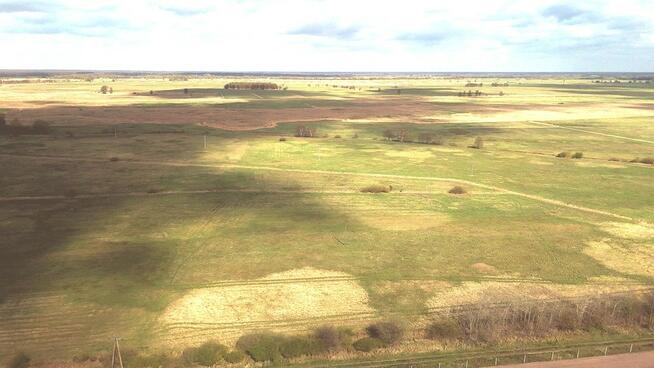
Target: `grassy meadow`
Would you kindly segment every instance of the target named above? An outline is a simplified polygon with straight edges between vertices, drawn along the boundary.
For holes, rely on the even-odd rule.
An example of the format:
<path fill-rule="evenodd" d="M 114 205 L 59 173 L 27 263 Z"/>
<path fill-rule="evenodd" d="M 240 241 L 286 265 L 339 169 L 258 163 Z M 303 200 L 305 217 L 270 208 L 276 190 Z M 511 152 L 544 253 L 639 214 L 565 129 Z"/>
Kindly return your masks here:
<path fill-rule="evenodd" d="M 180 349 L 214 337 L 231 346 L 241 334 L 264 329 L 285 332 L 304 331 L 327 322 L 356 328 L 376 319 L 400 318 L 414 328 L 412 344 L 426 343 L 418 331 L 437 307 L 493 300 L 518 300 L 537 296 L 550 299 L 652 287 L 654 278 L 654 165 L 630 161 L 654 156 L 654 85 L 650 83 L 594 83 L 587 79 L 539 78 L 367 78 L 349 79 L 272 79 L 287 89 L 276 91 L 223 90 L 226 79 L 104 78 L 91 81 L 55 79 L 0 85 L 0 108 L 9 124 L 31 125 L 37 118 L 50 124 L 49 134 L 0 134 L 0 358 L 20 350 L 42 357 L 66 358 L 110 349 L 114 335 L 124 338 L 123 346 L 144 350 Z M 315 129 L 314 138 L 294 137 L 300 124 Z M 384 139 L 384 131 L 408 133 L 404 142 Z M 373 184 L 389 188 L 389 193 L 364 193 L 360 190 Z M 581 159 L 554 157 L 561 152 L 584 152 Z M 463 90 L 481 90 L 482 97 L 458 96 Z M 468 192 L 460 195 L 447 193 L 458 184 Z M 113 87 L 113 94 L 97 93 L 103 84 Z M 418 143 L 425 136 L 438 138 L 437 144 Z M 478 136 L 484 141 L 481 150 L 470 147 Z M 483 87 L 464 87 L 471 80 Z"/>

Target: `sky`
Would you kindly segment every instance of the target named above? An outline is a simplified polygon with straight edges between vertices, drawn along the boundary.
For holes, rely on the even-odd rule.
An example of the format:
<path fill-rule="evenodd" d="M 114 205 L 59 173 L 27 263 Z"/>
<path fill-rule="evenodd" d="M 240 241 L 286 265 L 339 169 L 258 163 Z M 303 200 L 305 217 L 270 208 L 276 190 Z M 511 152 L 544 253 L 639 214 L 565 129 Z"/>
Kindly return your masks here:
<path fill-rule="evenodd" d="M 654 0 L 597 0 L 575 1 L 536 0 L 461 0 L 457 1 L 419 0 L 196 0 L 159 1 L 139 0 L 0 0 L 0 69 L 152 70 L 163 71 L 394 72 L 654 72 Z"/>

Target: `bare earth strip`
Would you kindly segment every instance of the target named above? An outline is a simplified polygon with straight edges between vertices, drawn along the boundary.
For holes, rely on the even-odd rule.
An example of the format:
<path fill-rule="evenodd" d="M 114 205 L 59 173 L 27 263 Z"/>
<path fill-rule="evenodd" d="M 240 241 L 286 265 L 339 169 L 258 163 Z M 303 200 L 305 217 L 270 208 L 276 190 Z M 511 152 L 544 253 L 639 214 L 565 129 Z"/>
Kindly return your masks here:
<path fill-rule="evenodd" d="M 598 135 L 609 137 L 622 139 L 627 140 L 644 143 L 654 144 L 654 141 L 647 140 L 643 139 L 634 138 L 611 134 L 592 131 L 584 129 L 575 128 L 569 127 L 548 123 L 532 121 L 530 123 L 556 128 L 564 129 L 581 132 Z"/>
<path fill-rule="evenodd" d="M 595 357 L 561 361 L 547 362 L 538 362 L 532 363 L 501 366 L 507 368 L 621 368 L 625 367 L 634 368 L 654 368 L 654 352 L 641 352 L 643 353 L 622 354 L 610 356 Z"/>
<path fill-rule="evenodd" d="M 458 183 L 518 196 L 553 205 L 606 216 L 629 221 L 638 221 L 638 219 L 607 211 L 599 210 L 568 203 L 562 201 L 510 190 L 491 185 L 483 184 L 462 179 L 452 178 L 415 176 L 387 174 L 350 172 L 341 171 L 313 170 L 283 168 L 260 166 L 225 164 L 200 164 L 184 162 L 168 161 L 124 160 L 123 162 L 142 164 L 181 167 L 198 167 L 243 169 L 273 171 L 302 173 L 309 174 L 313 173 L 320 174 L 373 177 L 378 178 L 407 179 Z M 87 162 L 106 162 L 107 159 L 54 156 L 23 155 L 7 154 L 0 154 L 0 156 L 46 159 L 66 161 Z"/>

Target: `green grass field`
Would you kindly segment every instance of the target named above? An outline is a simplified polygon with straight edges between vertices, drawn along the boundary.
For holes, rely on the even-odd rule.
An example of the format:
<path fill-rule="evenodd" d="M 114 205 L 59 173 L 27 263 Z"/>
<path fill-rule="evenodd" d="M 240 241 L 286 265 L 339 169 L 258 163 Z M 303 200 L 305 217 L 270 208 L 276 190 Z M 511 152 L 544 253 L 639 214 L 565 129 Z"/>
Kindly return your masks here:
<path fill-rule="evenodd" d="M 457 97 L 466 81 L 454 79 L 281 80 L 287 91 L 223 91 L 224 80 L 165 81 L 152 79 L 0 85 L 0 110 L 27 125 L 33 115 L 47 116 L 49 109 L 71 109 L 52 121 L 51 134 L 0 137 L 0 357 L 21 349 L 42 357 L 69 358 L 75 354 L 108 350 L 113 336 L 125 337 L 124 346 L 145 350 L 178 349 L 214 336 L 230 345 L 244 332 L 269 329 L 285 332 L 303 331 L 326 322 L 356 327 L 375 319 L 400 318 L 418 327 L 428 319 L 432 306 L 474 303 L 485 297 L 529 297 L 535 288 L 552 298 L 645 287 L 654 284 L 654 165 L 628 162 L 635 158 L 654 157 L 654 87 L 650 84 L 593 84 L 586 80 L 508 79 L 509 87 L 489 87 L 496 79 L 483 79 L 485 97 Z M 215 122 L 171 122 L 110 120 L 102 111 L 114 107 L 145 109 L 150 106 L 218 114 Z M 382 134 L 386 129 L 405 129 L 413 140 L 427 133 L 442 140 L 440 145 L 387 141 Z M 231 118 L 237 119 L 245 109 L 261 114 L 262 124 L 256 129 L 229 130 Z M 298 124 L 316 128 L 317 138 L 293 137 Z M 361 193 L 361 188 L 377 184 L 393 187 L 390 193 Z M 341 113 L 365 103 L 373 107 L 347 119 Z M 317 107 L 325 108 L 325 117 L 301 119 L 302 114 Z M 583 159 L 555 158 L 561 151 L 583 152 Z M 116 93 L 107 97 L 96 92 L 101 84 L 112 85 Z M 421 110 L 409 116 L 402 106 L 419 102 Z M 87 108 L 89 115 L 72 123 L 76 108 Z M 455 184 L 466 188 L 467 195 L 448 194 Z M 483 149 L 468 148 L 478 136 L 484 139 Z M 397 106 L 380 116 L 373 109 Z M 353 91 L 332 85 L 355 85 Z M 190 98 L 178 93 L 190 87 Z"/>

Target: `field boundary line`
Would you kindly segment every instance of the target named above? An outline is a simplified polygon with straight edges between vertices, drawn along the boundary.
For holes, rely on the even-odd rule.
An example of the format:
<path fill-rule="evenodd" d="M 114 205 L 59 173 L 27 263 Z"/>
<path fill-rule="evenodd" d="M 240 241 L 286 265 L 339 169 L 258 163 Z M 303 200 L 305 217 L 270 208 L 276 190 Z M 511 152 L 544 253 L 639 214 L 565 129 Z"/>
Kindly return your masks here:
<path fill-rule="evenodd" d="M 441 177 L 419 176 L 373 173 L 364 173 L 345 171 L 320 170 L 302 169 L 284 168 L 264 166 L 229 164 L 206 164 L 171 161 L 131 160 L 123 160 L 122 163 L 130 163 L 179 167 L 196 167 L 241 169 L 297 173 L 354 176 L 399 179 L 406 179 L 458 183 L 500 192 L 534 200 L 553 205 L 606 216 L 628 221 L 635 221 L 644 222 L 634 218 L 603 210 L 599 210 L 569 203 L 536 195 L 519 192 L 491 185 L 484 184 L 462 179 Z M 20 157 L 46 159 L 85 162 L 107 162 L 107 159 L 58 156 L 49 156 L 10 154 L 0 153 L 0 156 L 11 157 Z"/>

